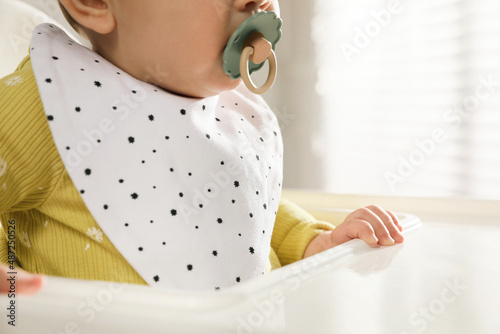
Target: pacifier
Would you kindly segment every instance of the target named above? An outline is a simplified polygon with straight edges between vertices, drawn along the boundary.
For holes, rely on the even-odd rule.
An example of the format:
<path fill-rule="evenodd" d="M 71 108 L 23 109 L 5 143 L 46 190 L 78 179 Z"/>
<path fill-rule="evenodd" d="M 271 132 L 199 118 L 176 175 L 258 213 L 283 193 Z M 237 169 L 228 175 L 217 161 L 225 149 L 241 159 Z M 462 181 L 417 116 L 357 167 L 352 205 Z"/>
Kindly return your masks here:
<path fill-rule="evenodd" d="M 281 31 L 282 21 L 275 12 L 269 11 L 261 11 L 244 21 L 232 35 L 225 49 L 223 56 L 223 65 L 224 71 L 231 79 L 235 80 L 241 77 L 247 88 L 252 92 L 256 94 L 263 94 L 270 90 L 275 81 L 277 72 L 277 65 L 276 56 L 274 51 L 277 43 L 281 37 Z M 266 82 L 260 87 L 256 87 L 250 76 L 254 72 L 259 70 L 263 67 L 265 60 L 269 60 L 269 73 Z"/>

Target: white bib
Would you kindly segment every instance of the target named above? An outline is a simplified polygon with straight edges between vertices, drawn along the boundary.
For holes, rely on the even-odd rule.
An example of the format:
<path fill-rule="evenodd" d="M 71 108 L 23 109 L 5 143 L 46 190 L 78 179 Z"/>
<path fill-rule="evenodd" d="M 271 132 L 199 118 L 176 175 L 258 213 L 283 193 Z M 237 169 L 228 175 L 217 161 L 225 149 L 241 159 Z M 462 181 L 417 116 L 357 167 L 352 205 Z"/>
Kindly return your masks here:
<path fill-rule="evenodd" d="M 71 40 L 65 33 L 54 25 L 42 24 L 34 30 L 31 46 L 32 65 L 44 108 L 56 146 L 72 180 L 91 214 L 112 243 L 150 286 L 177 289 L 215 289 L 230 286 L 263 274 L 269 257 L 271 235 L 280 199 L 282 176 L 282 143 L 277 119 L 263 99 L 248 92 L 244 86 L 211 98 L 199 99 L 181 97 L 135 79 L 92 51 Z"/>

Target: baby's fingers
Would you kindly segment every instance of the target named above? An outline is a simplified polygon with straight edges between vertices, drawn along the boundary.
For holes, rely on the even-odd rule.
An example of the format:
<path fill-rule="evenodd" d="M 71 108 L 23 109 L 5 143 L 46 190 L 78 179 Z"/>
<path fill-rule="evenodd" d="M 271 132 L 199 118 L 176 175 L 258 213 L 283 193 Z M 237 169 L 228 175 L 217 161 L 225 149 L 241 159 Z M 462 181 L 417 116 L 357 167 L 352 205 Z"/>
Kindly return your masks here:
<path fill-rule="evenodd" d="M 27 295 L 33 294 L 40 290 L 44 283 L 43 276 L 30 274 L 23 271 L 19 271 L 17 275 L 16 280 L 16 288 L 17 292 L 24 294 L 29 294 Z"/>
<path fill-rule="evenodd" d="M 357 210 L 352 213 L 350 219 L 355 219 L 362 220 L 369 224 L 373 230 L 377 239 L 379 244 L 385 246 L 389 246 L 394 244 L 395 242 L 390 233 L 388 229 L 383 222 L 369 207 L 365 207 Z M 393 230 L 395 231 L 397 230 L 394 226 Z"/>
<path fill-rule="evenodd" d="M 386 239 L 386 244 L 393 244 L 392 240 L 397 243 L 401 243 L 405 240 L 401 232 L 402 228 L 399 223 L 396 217 L 391 213 L 375 205 L 366 207 L 377 217 L 372 220 L 373 224 L 378 225 L 382 224 L 385 229 L 374 227 L 377 236 L 381 237 Z M 389 236 L 385 236 L 388 232 Z"/>
<path fill-rule="evenodd" d="M 25 294 L 32 294 L 38 291 L 42 287 L 43 283 L 43 277 L 39 275 L 33 275 L 28 273 L 21 270 L 17 270 L 15 274 L 8 274 L 8 267 L 0 264 L 0 294 L 5 294 L 13 292 Z"/>
<path fill-rule="evenodd" d="M 388 210 L 385 210 L 391 217 L 393 221 L 396 225 L 398 228 L 400 232 L 401 230 L 402 232 L 403 228 L 399 222 L 399 220 L 395 214 Z"/>

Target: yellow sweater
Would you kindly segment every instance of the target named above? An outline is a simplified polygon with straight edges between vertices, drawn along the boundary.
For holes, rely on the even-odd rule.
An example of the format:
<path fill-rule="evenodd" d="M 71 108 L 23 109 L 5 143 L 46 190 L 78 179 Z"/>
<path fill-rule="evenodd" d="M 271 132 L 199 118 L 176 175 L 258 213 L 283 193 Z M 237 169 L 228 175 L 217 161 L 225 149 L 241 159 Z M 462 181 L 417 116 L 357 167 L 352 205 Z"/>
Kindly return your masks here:
<path fill-rule="evenodd" d="M 0 263 L 6 264 L 8 259 L 7 228 L 9 221 L 15 220 L 16 257 L 18 266 L 29 272 L 73 278 L 147 284 L 118 251 L 104 234 L 102 240 L 91 233 L 101 230 L 85 205 L 66 170 L 54 143 L 41 102 L 30 61 L 28 56 L 14 73 L 0 80 L 0 224 Z M 300 260 L 309 242 L 322 231 L 335 228 L 331 224 L 317 221 L 307 213 L 292 203 L 282 200 L 279 207 L 271 242 L 270 265 L 273 269 Z"/>

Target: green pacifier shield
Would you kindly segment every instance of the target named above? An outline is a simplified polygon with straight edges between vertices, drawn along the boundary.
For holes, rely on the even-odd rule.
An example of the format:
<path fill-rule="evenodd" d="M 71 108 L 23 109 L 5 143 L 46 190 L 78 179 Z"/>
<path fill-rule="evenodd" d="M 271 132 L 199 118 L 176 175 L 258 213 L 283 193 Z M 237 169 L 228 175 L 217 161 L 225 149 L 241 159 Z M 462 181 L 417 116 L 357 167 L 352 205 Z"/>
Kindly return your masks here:
<path fill-rule="evenodd" d="M 223 56 L 223 68 L 225 73 L 231 77 L 231 79 L 238 79 L 240 76 L 240 60 L 243 47 L 246 40 L 252 33 L 259 32 L 272 44 L 273 51 L 281 36 L 281 31 L 282 21 L 275 12 L 269 11 L 262 11 L 249 18 L 241 24 L 231 37 L 225 49 Z M 256 64 L 249 60 L 249 72 L 252 73 L 260 69 L 265 63 Z"/>

